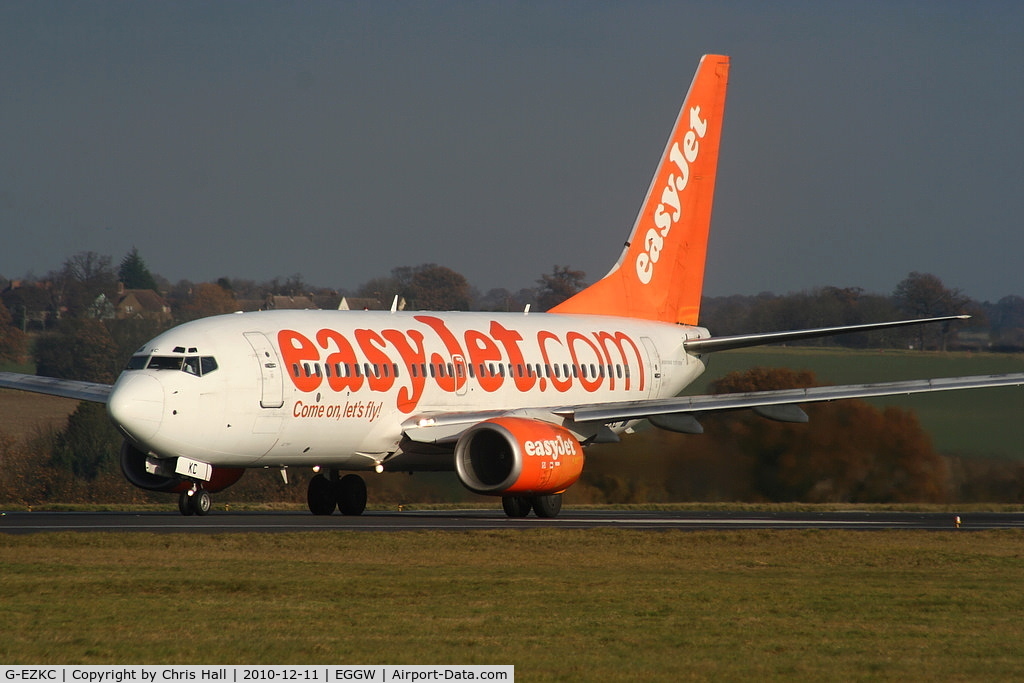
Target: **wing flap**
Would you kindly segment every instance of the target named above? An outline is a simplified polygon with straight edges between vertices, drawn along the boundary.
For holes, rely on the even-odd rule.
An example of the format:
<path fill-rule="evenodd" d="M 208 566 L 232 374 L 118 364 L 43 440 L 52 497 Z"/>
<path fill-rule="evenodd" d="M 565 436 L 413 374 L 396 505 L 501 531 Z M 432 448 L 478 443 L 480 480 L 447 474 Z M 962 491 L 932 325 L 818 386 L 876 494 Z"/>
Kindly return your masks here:
<path fill-rule="evenodd" d="M 0 388 L 13 389 L 99 403 L 106 403 L 113 385 L 72 380 L 68 380 L 16 373 L 0 372 Z"/>

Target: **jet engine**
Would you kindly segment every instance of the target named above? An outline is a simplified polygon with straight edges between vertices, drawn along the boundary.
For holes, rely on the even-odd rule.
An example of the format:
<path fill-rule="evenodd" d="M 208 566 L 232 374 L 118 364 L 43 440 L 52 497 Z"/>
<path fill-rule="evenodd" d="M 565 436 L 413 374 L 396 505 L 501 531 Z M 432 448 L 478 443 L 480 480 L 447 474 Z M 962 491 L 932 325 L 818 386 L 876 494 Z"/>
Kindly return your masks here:
<path fill-rule="evenodd" d="M 460 438 L 455 447 L 455 465 L 458 476 L 463 485 L 473 492 L 486 495 L 519 496 L 526 495 L 533 496 L 560 493 L 577 481 L 583 469 L 584 457 L 582 446 L 571 433 L 559 426 L 537 420 L 514 417 L 504 417 L 487 420 L 471 427 Z"/>
<path fill-rule="evenodd" d="M 173 473 L 173 466 L 167 468 L 167 474 L 151 470 L 160 468 L 147 467 L 148 454 L 137 448 L 128 441 L 124 441 L 120 452 L 120 465 L 125 478 L 132 484 L 142 489 L 172 493 L 179 493 L 190 488 L 194 482 Z M 242 468 L 213 468 L 211 479 L 201 485 L 208 492 L 214 493 L 224 489 L 237 482 L 246 471 Z"/>

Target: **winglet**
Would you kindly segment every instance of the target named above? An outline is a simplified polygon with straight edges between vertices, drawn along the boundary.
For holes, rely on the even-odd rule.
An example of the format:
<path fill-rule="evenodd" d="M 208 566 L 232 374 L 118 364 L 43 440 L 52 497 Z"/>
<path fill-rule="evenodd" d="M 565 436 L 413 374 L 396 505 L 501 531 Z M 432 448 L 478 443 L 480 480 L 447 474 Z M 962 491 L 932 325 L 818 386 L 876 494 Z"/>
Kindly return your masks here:
<path fill-rule="evenodd" d="M 729 68 L 729 57 L 705 54 L 700 63 L 626 246 L 617 263 L 605 277 L 554 308 L 550 312 L 612 315 L 696 325 L 699 312 Z"/>

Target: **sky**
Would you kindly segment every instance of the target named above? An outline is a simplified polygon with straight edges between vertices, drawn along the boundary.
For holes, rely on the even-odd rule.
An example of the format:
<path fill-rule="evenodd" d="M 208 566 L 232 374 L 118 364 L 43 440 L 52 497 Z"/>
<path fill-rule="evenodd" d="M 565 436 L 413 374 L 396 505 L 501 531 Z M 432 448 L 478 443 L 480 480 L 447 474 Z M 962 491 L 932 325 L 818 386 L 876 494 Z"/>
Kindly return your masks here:
<path fill-rule="evenodd" d="M 170 280 L 213 281 L 222 276 L 262 281 L 299 274 L 312 285 L 350 290 L 397 267 L 437 262 L 461 273 L 478 289 L 528 287 L 557 264 L 583 270 L 592 282 L 610 269 L 625 242 L 701 54 L 722 53 L 732 60 L 704 294 L 714 296 L 795 292 L 831 285 L 888 294 L 911 271 L 928 272 L 979 301 L 1024 292 L 1024 3 L 920 1 L 639 2 L 71 2 L 0 0 L 0 276 L 43 276 L 75 253 L 94 250 L 117 263 L 134 246 L 152 271 Z"/>

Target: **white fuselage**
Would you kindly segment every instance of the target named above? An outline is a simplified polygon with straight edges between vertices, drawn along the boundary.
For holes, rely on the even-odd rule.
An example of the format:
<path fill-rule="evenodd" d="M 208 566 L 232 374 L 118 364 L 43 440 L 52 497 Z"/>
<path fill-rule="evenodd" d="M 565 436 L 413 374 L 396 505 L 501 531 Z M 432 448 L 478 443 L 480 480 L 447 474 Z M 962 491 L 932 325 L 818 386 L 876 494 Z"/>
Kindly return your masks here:
<path fill-rule="evenodd" d="M 602 316 L 531 314 L 338 311 L 273 311 L 219 316 L 184 324 L 156 337 L 137 352 L 132 364 L 117 380 L 107 406 L 112 418 L 133 443 L 159 457 L 183 456 L 215 465 L 237 467 L 317 465 L 339 469 L 369 469 L 400 449 L 404 428 L 435 413 L 531 410 L 675 396 L 705 369 L 700 359 L 684 352 L 682 342 L 708 336 L 703 328 Z"/>

